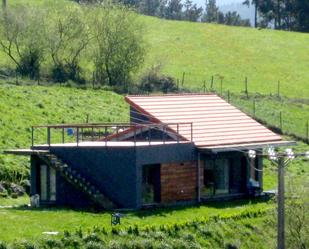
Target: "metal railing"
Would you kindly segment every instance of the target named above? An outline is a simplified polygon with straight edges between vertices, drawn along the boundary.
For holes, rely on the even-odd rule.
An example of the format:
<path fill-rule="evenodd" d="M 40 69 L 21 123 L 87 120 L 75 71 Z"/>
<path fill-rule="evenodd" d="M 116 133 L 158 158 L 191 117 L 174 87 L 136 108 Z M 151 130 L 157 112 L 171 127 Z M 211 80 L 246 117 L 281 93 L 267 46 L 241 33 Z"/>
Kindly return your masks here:
<path fill-rule="evenodd" d="M 184 123 L 153 123 L 149 124 L 145 123 L 136 124 L 128 123 L 98 123 L 76 124 L 39 125 L 31 127 L 31 142 L 32 148 L 35 144 L 35 135 L 39 129 L 46 129 L 46 144 L 50 147 L 52 143 L 53 134 L 59 130 L 61 135 L 55 136 L 55 137 L 62 144 L 68 143 L 70 139 L 70 143 L 74 142 L 78 146 L 82 142 L 105 142 L 106 147 L 108 141 L 133 141 L 135 147 L 137 142 L 148 142 L 150 146 L 153 141 L 159 141 L 164 144 L 169 141 L 173 141 L 178 143 L 181 141 L 193 141 L 193 122 L 186 122 Z M 186 136 L 181 135 L 181 131 L 185 131 Z"/>

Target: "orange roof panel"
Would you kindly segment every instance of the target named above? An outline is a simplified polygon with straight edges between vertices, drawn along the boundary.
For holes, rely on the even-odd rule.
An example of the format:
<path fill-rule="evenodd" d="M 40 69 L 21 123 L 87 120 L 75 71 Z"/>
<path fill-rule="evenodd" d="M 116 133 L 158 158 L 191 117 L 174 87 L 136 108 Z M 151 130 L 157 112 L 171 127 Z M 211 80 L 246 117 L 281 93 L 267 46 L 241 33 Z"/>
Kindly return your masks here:
<path fill-rule="evenodd" d="M 263 143 L 281 141 L 281 137 L 268 129 L 235 107 L 228 103 L 220 97 L 214 94 L 179 94 L 177 95 L 139 96 L 127 96 L 126 101 L 133 107 L 154 122 L 159 123 L 177 123 L 192 122 L 193 126 L 193 141 L 197 147 L 204 147 L 234 145 L 242 144 Z M 179 131 L 180 135 L 189 140 L 191 139 L 191 127 L 179 125 Z M 176 126 L 171 125 L 171 128 L 175 130 Z"/>

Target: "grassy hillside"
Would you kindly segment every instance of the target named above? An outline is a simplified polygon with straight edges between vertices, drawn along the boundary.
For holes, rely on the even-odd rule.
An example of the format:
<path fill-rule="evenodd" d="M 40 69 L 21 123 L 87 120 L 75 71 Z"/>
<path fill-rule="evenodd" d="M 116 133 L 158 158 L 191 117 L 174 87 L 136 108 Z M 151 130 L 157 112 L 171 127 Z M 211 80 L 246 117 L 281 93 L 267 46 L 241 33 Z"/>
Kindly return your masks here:
<path fill-rule="evenodd" d="M 185 87 L 202 87 L 204 79 L 209 84 L 211 76 L 215 76 L 215 87 L 219 90 L 219 81 L 218 76 L 224 76 L 223 89 L 239 92 L 244 90 L 244 78 L 248 77 L 249 92 L 258 92 L 266 94 L 277 92 L 277 81 L 281 80 L 281 93 L 287 97 L 308 98 L 309 94 L 309 34 L 269 30 L 259 30 L 250 28 L 234 27 L 212 24 L 171 21 L 148 17 L 143 17 L 146 25 L 146 36 L 149 43 L 150 50 L 147 61 L 148 65 L 159 62 L 163 64 L 165 72 L 174 76 L 181 80 L 183 71 L 185 75 Z"/>
<path fill-rule="evenodd" d="M 121 96 L 111 92 L 99 90 L 87 90 L 64 87 L 21 86 L 17 86 L 6 84 L 0 84 L 0 108 L 1 112 L 0 119 L 0 174 L 6 169 L 16 168 L 17 171 L 28 166 L 28 160 L 2 154 L 3 149 L 20 148 L 28 148 L 31 144 L 31 125 L 62 123 L 81 123 L 86 122 L 86 116 L 89 115 L 89 122 L 118 122 L 128 120 L 128 108 Z"/>
<path fill-rule="evenodd" d="M 219 90 L 219 76 L 223 77 L 223 89 L 239 92 L 244 90 L 244 80 L 247 76 L 249 92 L 257 92 L 268 94 L 277 92 L 277 80 L 281 81 L 281 94 L 287 97 L 300 98 L 308 98 L 309 94 L 309 34 L 269 30 L 260 30 L 251 28 L 237 27 L 203 23 L 195 23 L 180 21 L 171 21 L 145 16 L 141 16 L 142 21 L 145 25 L 145 36 L 148 46 L 148 52 L 144 66 L 140 73 L 152 65 L 162 64 L 164 72 L 177 78 L 181 81 L 183 72 L 185 72 L 185 87 L 192 88 L 202 88 L 204 80 L 209 88 L 211 76 L 215 76 L 214 87 Z M 6 65 L 10 60 L 0 52 L 0 65 Z M 92 75 L 92 65 L 84 65 L 86 70 L 90 70 L 86 75 Z M 58 0 L 57 4 L 75 4 L 64 0 Z M 21 0 L 11 0 L 8 4 L 25 3 Z M 33 0 L 26 2 L 39 5 L 43 1 Z M 48 58 L 45 63 L 51 63 Z"/>

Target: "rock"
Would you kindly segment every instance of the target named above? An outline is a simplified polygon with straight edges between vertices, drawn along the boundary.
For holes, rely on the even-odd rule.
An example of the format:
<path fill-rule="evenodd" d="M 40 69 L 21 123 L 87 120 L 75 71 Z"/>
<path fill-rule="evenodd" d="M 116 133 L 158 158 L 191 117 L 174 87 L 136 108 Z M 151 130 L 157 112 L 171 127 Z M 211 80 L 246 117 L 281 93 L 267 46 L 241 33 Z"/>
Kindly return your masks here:
<path fill-rule="evenodd" d="M 21 196 L 25 194 L 25 189 L 21 186 L 14 183 L 11 183 L 10 185 L 11 193 L 15 193 L 19 196 Z"/>
<path fill-rule="evenodd" d="M 23 188 L 24 188 L 26 193 L 29 195 L 30 195 L 30 184 L 31 184 L 29 180 L 22 180 L 24 181 L 20 181 L 22 182 L 20 183 Z"/>
<path fill-rule="evenodd" d="M 0 183 L 0 193 L 5 192 L 7 192 L 6 188 L 1 184 L 3 183 Z"/>

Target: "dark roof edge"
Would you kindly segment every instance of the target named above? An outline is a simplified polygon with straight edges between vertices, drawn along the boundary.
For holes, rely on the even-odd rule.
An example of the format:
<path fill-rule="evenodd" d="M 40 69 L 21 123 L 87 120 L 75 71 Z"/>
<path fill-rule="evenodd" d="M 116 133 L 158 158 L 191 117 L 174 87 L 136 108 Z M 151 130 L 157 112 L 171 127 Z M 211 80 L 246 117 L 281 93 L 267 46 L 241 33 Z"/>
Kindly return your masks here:
<path fill-rule="evenodd" d="M 238 151 L 254 149 L 259 149 L 264 148 L 270 146 L 276 147 L 287 146 L 292 146 L 296 145 L 296 142 L 294 141 L 276 141 L 272 142 L 257 143 L 243 144 L 227 145 L 208 147 L 197 147 L 198 151 L 201 152 L 207 152 L 214 153 L 225 152 Z"/>
<path fill-rule="evenodd" d="M 125 98 L 136 97 L 154 97 L 159 96 L 157 97 L 172 96 L 183 96 L 198 95 L 202 95 L 200 96 L 207 95 L 211 95 L 218 96 L 217 94 L 213 93 L 209 92 L 211 93 L 196 93 L 190 92 L 192 93 L 173 93 L 165 94 L 161 93 L 147 94 L 142 94 L 130 95 L 126 95 Z"/>

